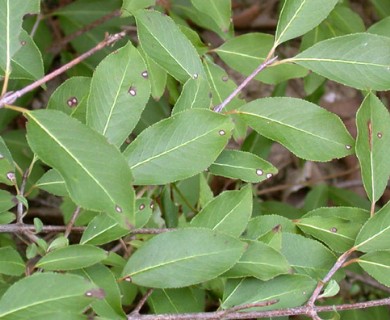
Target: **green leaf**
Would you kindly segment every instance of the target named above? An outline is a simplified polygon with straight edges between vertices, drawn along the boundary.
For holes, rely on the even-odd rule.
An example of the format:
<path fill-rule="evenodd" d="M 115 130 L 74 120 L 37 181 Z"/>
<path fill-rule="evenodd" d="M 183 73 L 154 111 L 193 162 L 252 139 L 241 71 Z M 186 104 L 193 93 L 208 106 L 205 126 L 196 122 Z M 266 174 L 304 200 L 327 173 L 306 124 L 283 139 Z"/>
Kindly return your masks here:
<path fill-rule="evenodd" d="M 0 318 L 5 320 L 28 319 L 33 315 L 38 319 L 47 319 L 46 314 L 76 313 L 81 315 L 89 304 L 94 300 L 90 298 L 98 295 L 98 289 L 92 284 L 88 282 L 83 278 L 75 275 L 54 273 L 37 273 L 33 275 L 22 279 L 12 285 L 5 293 L 0 301 Z M 57 317 L 52 317 L 49 319 L 62 319 Z"/>
<path fill-rule="evenodd" d="M 317 216 L 329 218 L 339 218 L 348 221 L 352 221 L 360 224 L 364 224 L 370 217 L 370 213 L 366 210 L 360 208 L 354 207 L 344 207 L 340 206 L 338 207 L 328 207 L 318 208 L 309 212 L 302 217 L 305 218 Z"/>
<path fill-rule="evenodd" d="M 250 241 L 246 250 L 238 262 L 233 267 L 222 276 L 233 278 L 238 277 L 253 277 L 265 281 L 269 280 L 279 275 L 289 273 L 290 267 L 285 257 L 279 252 L 270 246 L 264 243 L 256 241 Z"/>
<path fill-rule="evenodd" d="M 268 34 L 258 33 L 248 33 L 230 39 L 216 49 L 214 51 L 220 56 L 222 60 L 232 68 L 244 75 L 249 76 L 260 64 L 264 62 L 269 52 L 272 48 L 274 41 L 274 37 Z M 307 76 L 307 69 L 297 65 L 291 64 L 279 64 L 265 69 L 254 78 L 268 84 L 276 84 L 292 78 Z"/>
<path fill-rule="evenodd" d="M 134 14 L 137 10 L 142 9 L 155 5 L 156 1 L 157 0 L 123 0 L 122 9 L 121 7 L 122 15 L 123 16 L 129 16 Z"/>
<path fill-rule="evenodd" d="M 116 148 L 108 143 L 104 137 L 84 125 L 61 112 L 53 110 L 40 110 L 27 113 L 28 122 L 27 128 L 29 144 L 40 159 L 58 171 L 64 179 L 70 195 L 75 203 L 85 208 L 109 213 L 116 217 L 120 213 L 125 214 L 130 223 L 134 224 L 134 194 L 130 185 L 132 177 L 129 169 L 123 157 Z"/>
<path fill-rule="evenodd" d="M 390 9 L 388 5 L 389 4 L 388 0 L 370 0 L 371 2 L 374 6 L 376 10 L 380 17 L 386 17 L 390 15 Z"/>
<path fill-rule="evenodd" d="M 211 105 L 211 90 L 208 83 L 206 79 L 202 77 L 198 77 L 197 79 L 189 79 L 184 85 L 181 94 L 174 107 L 172 111 L 172 115 L 185 110 L 192 109 L 196 108 L 209 109 Z"/>
<path fill-rule="evenodd" d="M 46 109 L 52 109 L 61 111 L 67 114 L 76 118 L 82 122 L 85 123 L 87 99 L 90 88 L 91 82 L 91 78 L 87 77 L 75 76 L 67 80 L 63 83 L 55 90 L 51 96 Z"/>
<path fill-rule="evenodd" d="M 224 150 L 209 168 L 209 172 L 215 175 L 222 176 L 234 179 L 239 179 L 246 182 L 257 183 L 265 180 L 277 174 L 278 170 L 270 163 L 252 153 L 234 150 Z"/>
<path fill-rule="evenodd" d="M 332 279 L 326 286 L 323 293 L 320 296 L 319 294 L 319 298 L 333 297 L 334 296 L 338 294 L 340 290 L 340 287 L 336 281 Z"/>
<path fill-rule="evenodd" d="M 339 206 L 351 206 L 361 208 L 367 210 L 369 210 L 371 205 L 369 201 L 366 197 L 363 197 L 352 191 L 346 189 L 334 187 L 328 185 L 328 192 L 330 200 L 336 205 Z"/>
<path fill-rule="evenodd" d="M 301 275 L 283 275 L 269 281 L 263 281 L 252 278 L 245 278 L 239 281 L 237 280 L 232 280 L 228 281 L 225 290 L 221 307 L 222 309 L 226 309 L 237 306 L 252 303 L 256 303 L 271 300 L 278 300 L 278 302 L 270 306 L 248 309 L 260 311 L 271 310 L 295 307 L 302 305 L 308 300 L 316 285 L 316 281 L 307 276 Z"/>
<path fill-rule="evenodd" d="M 19 38 L 21 47 L 14 55 L 11 61 L 11 70 L 12 70 L 10 78 L 12 79 L 33 80 L 41 79 L 44 75 L 44 70 L 42 56 L 40 51 L 29 34 L 22 29 Z M 4 75 L 5 71 L 0 66 L 0 75 Z"/>
<path fill-rule="evenodd" d="M 50 169 L 36 182 L 35 187 L 41 189 L 58 196 L 67 196 L 68 192 L 66 188 L 65 182 L 62 176 L 54 169 Z"/>
<path fill-rule="evenodd" d="M 91 87 L 88 98 L 87 113 L 87 124 L 92 128 L 106 137 L 109 142 L 115 145 L 120 146 L 129 135 L 136 125 L 139 120 L 150 95 L 150 84 L 148 78 L 148 73 L 144 61 L 136 48 L 129 42 L 126 46 L 107 56 L 97 67 L 92 78 Z"/>
<path fill-rule="evenodd" d="M 109 319 L 125 319 L 125 315 L 122 308 L 121 302 L 121 298 L 119 289 L 118 284 L 114 275 L 109 268 L 101 264 L 96 264 L 96 265 L 83 269 L 76 271 L 76 273 L 82 276 L 90 281 L 98 287 L 103 289 L 105 293 L 104 299 L 98 300 L 92 303 L 92 307 L 95 312 L 101 317 Z"/>
<path fill-rule="evenodd" d="M 126 158 L 135 178 L 135 184 L 141 185 L 152 184 L 164 184 L 190 177 L 204 170 L 215 160 L 226 144 L 229 138 L 233 125 L 228 117 L 216 113 L 208 110 L 196 109 L 192 109 L 177 114 L 167 119 L 161 121 L 143 131 L 127 148 L 124 152 L 125 159 Z M 201 148 L 202 152 L 197 151 Z"/>
<path fill-rule="evenodd" d="M 219 28 L 223 33 L 227 33 L 229 31 L 231 20 L 231 0 L 215 0 L 211 1 L 207 0 L 191 0 L 191 2 L 196 9 L 201 12 L 210 17 L 217 24 Z"/>
<path fill-rule="evenodd" d="M 15 166 L 13 158 L 10 151 L 7 146 L 3 138 L 1 136 L 0 139 L 0 183 L 3 183 L 9 185 L 13 185 L 13 182 L 9 179 L 9 175 L 6 174 L 10 173 L 15 173 Z"/>
<path fill-rule="evenodd" d="M 356 239 L 355 243 L 355 247 L 360 251 L 365 252 L 369 252 L 379 250 L 387 250 L 390 246 L 390 202 L 389 202 L 371 218 L 366 222 L 360 231 Z"/>
<path fill-rule="evenodd" d="M 324 20 L 333 9 L 338 2 L 338 0 L 329 0 L 325 1 L 319 0 L 288 0 L 290 1 L 285 1 L 279 19 L 276 32 L 275 47 L 286 41 L 302 35 L 314 28 Z"/>
<path fill-rule="evenodd" d="M 182 82 L 186 81 L 190 78 L 196 78 L 200 76 L 204 76 L 204 71 L 199 57 L 195 49 L 191 43 L 180 30 L 170 17 L 164 15 L 159 12 L 151 10 L 138 10 L 135 15 L 137 23 L 139 40 L 142 47 L 146 54 L 162 67 L 175 78 Z"/>
<path fill-rule="evenodd" d="M 359 160 L 362 176 L 363 183 L 369 199 L 374 203 L 379 200 L 386 188 L 390 173 L 390 162 L 387 151 L 390 149 L 390 115 L 388 110 L 374 94 L 367 95 L 357 113 L 356 117 L 357 127 L 356 154 Z"/>
<path fill-rule="evenodd" d="M 386 286 L 390 287 L 390 250 L 384 251 L 376 251 L 365 254 L 358 258 L 358 262 L 361 267 L 369 274 L 378 281 Z"/>
<path fill-rule="evenodd" d="M 322 279 L 330 270 L 336 261 L 336 257 L 332 252 L 319 242 L 296 234 L 283 233 L 282 242 L 282 254 L 286 257 L 288 262 L 297 273 L 309 275 L 311 277 L 315 279 Z"/>
<path fill-rule="evenodd" d="M 316 209 L 320 207 L 325 207 L 328 203 L 328 186 L 325 184 L 318 184 L 311 189 L 306 196 L 304 205 L 304 209 L 308 211 Z"/>
<path fill-rule="evenodd" d="M 390 37 L 390 31 L 389 33 L 390 27 L 390 17 L 387 17 L 383 19 L 372 25 L 367 31 L 369 33 Z"/>
<path fill-rule="evenodd" d="M 10 70 L 11 60 L 22 45 L 19 39 L 19 36 L 22 31 L 22 17 L 28 13 L 38 13 L 40 8 L 40 1 L 38 0 L 27 1 L 23 0 L 2 0 L 0 3 L 0 68 L 7 71 L 9 74 Z"/>
<path fill-rule="evenodd" d="M 362 224 L 336 217 L 316 216 L 299 219 L 295 224 L 304 232 L 323 242 L 334 251 L 339 252 L 345 252 L 353 246 L 356 237 L 362 225 Z"/>
<path fill-rule="evenodd" d="M 156 236 L 150 240 L 130 257 L 126 265 L 122 274 L 125 277 L 129 277 L 136 284 L 143 286 L 161 288 L 171 288 L 188 286 L 210 280 L 215 278 L 232 267 L 238 261 L 244 250 L 244 244 L 238 240 L 226 235 L 207 229 L 189 228 L 164 233 Z M 174 250 L 167 250 L 168 247 L 174 248 Z"/>
<path fill-rule="evenodd" d="M 7 191 L 3 190 L 0 190 L 0 212 L 4 212 L 16 206 L 16 203 L 15 198 L 12 194 Z"/>
<path fill-rule="evenodd" d="M 245 238 L 248 239 L 256 240 L 267 234 L 268 232 L 272 231 L 277 232 L 281 229 L 284 232 L 288 232 L 292 233 L 296 232 L 296 228 L 294 224 L 288 219 L 282 216 L 276 215 L 268 215 L 268 214 L 252 218 L 249 222 L 245 234 Z"/>
<path fill-rule="evenodd" d="M 364 33 L 357 33 L 338 37 L 322 41 L 318 43 L 289 60 L 297 63 L 331 80 L 362 90 L 390 90 L 390 38 L 372 34 Z"/>
<path fill-rule="evenodd" d="M 175 313 L 175 314 L 182 313 L 196 312 L 200 312 L 204 311 L 205 299 L 205 292 L 204 290 L 192 287 L 186 287 L 188 288 L 170 289 L 155 289 L 147 301 L 148 304 L 151 308 L 154 314 Z"/>
<path fill-rule="evenodd" d="M 300 99 L 284 97 L 266 98 L 255 100 L 245 105 L 237 110 L 238 117 L 244 121 L 261 135 L 280 143 L 299 157 L 304 159 L 318 161 L 327 161 L 337 158 L 345 157 L 352 152 L 354 142 L 341 120 L 334 114 L 312 103 Z"/>
<path fill-rule="evenodd" d="M 224 233 L 234 237 L 239 237 L 245 229 L 252 213 L 252 191 L 250 185 L 238 191 L 225 191 L 208 203 L 191 221 L 191 226 L 196 227 L 204 227 Z"/>
<path fill-rule="evenodd" d="M 10 247 L 3 247 L 1 248 L 0 249 L 0 274 L 3 274 L 13 276 L 18 276 L 22 275 L 25 271 L 26 267 L 24 262 L 20 255 L 14 248 Z M 0 304 L 1 306 L 1 301 Z"/>
<path fill-rule="evenodd" d="M 67 247 L 61 248 L 54 251 L 50 252 L 40 259 L 36 266 L 45 270 L 73 270 L 83 268 L 90 266 L 99 262 L 107 257 L 107 252 L 97 247 L 89 245 L 72 245 Z"/>

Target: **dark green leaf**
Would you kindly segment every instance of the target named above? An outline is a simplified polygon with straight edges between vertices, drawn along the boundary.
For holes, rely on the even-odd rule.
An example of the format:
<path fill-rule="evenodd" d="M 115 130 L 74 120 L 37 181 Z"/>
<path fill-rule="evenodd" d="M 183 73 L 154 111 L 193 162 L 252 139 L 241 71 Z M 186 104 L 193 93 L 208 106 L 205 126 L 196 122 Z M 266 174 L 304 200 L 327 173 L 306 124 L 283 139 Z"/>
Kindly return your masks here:
<path fill-rule="evenodd" d="M 68 192 L 66 188 L 65 182 L 62 176 L 55 169 L 51 169 L 45 173 L 36 183 L 35 186 L 40 189 L 41 189 L 58 196 L 64 196 L 68 195 Z"/>
<path fill-rule="evenodd" d="M 276 215 L 264 215 L 253 218 L 249 221 L 245 234 L 245 238 L 248 239 L 256 240 L 263 236 L 271 231 L 278 232 L 280 229 L 284 232 L 288 232 L 295 233 L 296 229 L 295 225 L 288 219 L 282 216 Z"/>
<path fill-rule="evenodd" d="M 5 143 L 4 139 L 0 136 L 0 183 L 3 183 L 9 185 L 13 185 L 13 183 L 7 174 L 12 173 L 10 174 L 15 173 L 15 167 L 13 158 L 10 152 L 10 151 Z"/>
<path fill-rule="evenodd" d="M 232 267 L 240 258 L 244 250 L 244 244 L 238 240 L 226 235 L 207 229 L 191 228 L 187 228 L 165 233 L 156 236 L 150 240 L 130 257 L 125 267 L 122 275 L 131 279 L 136 284 L 149 287 L 164 288 L 171 288 L 188 286 L 210 280 L 215 278 Z M 166 250 L 170 247 L 175 250 Z"/>
<path fill-rule="evenodd" d="M 15 197 L 10 193 L 9 192 L 4 190 L 0 190 L 0 213 L 8 210 L 12 208 L 16 205 Z"/>
<path fill-rule="evenodd" d="M 133 15 L 137 10 L 146 8 L 151 6 L 155 4 L 156 2 L 156 0 L 124 0 L 123 3 L 121 10 L 122 10 L 122 16 L 124 16 Z"/>
<path fill-rule="evenodd" d="M 209 16 L 217 24 L 219 28 L 223 33 L 227 33 L 229 31 L 231 20 L 231 0 L 215 0 L 211 1 L 207 0 L 191 0 L 191 2 L 197 10 Z"/>
<path fill-rule="evenodd" d="M 233 125 L 228 117 L 206 110 L 196 109 L 192 109 L 177 114 L 168 119 L 163 120 L 143 131 L 127 148 L 124 152 L 125 159 L 126 158 L 135 178 L 135 184 L 164 184 L 190 177 L 204 170 L 215 160 L 226 144 L 229 138 Z M 199 148 L 202 148 L 202 152 L 198 152 Z"/>

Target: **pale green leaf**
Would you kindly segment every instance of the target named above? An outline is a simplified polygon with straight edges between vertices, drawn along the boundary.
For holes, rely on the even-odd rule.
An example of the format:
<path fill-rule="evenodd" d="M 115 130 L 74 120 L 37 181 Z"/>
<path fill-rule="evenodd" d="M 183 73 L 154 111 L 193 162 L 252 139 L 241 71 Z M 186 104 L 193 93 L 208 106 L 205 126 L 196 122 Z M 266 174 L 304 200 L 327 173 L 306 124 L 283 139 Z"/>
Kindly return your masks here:
<path fill-rule="evenodd" d="M 48 171 L 36 182 L 35 187 L 41 189 L 58 196 L 64 196 L 68 195 L 68 192 L 66 188 L 65 182 L 62 176 L 55 169 L 51 169 Z"/>
<path fill-rule="evenodd" d="M 88 282 L 83 278 L 75 275 L 54 273 L 37 273 L 33 275 L 22 279 L 12 285 L 5 293 L 0 301 L 0 318 L 6 320 L 30 319 L 32 314 L 38 319 L 47 319 L 46 315 L 52 313 L 75 313 L 81 315 L 87 306 L 94 301 L 90 298 L 98 295 L 98 289 L 92 284 Z M 59 319 L 57 317 L 51 319 Z"/>
<path fill-rule="evenodd" d="M 142 47 L 146 54 L 150 57 L 169 73 L 181 82 L 185 82 L 190 78 L 196 78 L 199 76 L 204 76 L 203 68 L 199 57 L 195 49 L 191 43 L 180 30 L 170 17 L 164 15 L 157 11 L 149 10 L 138 10 L 135 15 L 137 23 L 139 40 Z"/>
<path fill-rule="evenodd" d="M 371 218 L 366 222 L 360 231 L 356 239 L 355 243 L 355 247 L 360 251 L 366 252 L 370 252 L 378 250 L 385 250 L 389 249 L 390 245 L 390 202 L 389 202 Z"/>
<path fill-rule="evenodd" d="M 277 174 L 278 170 L 273 165 L 254 154 L 236 150 L 224 150 L 209 168 L 209 173 L 234 179 L 239 179 L 246 182 L 257 183 L 268 179 Z"/>
<path fill-rule="evenodd" d="M 99 245 L 107 243 L 116 240 L 129 234 L 130 230 L 123 227 L 117 221 L 106 214 L 102 213 L 93 218 L 88 225 L 81 238 L 80 243 L 83 244 L 88 244 Z M 135 206 L 136 210 L 135 215 L 135 228 L 142 228 L 148 221 L 152 215 L 152 211 L 153 205 L 150 199 L 145 198 L 141 198 L 136 200 Z"/>
<path fill-rule="evenodd" d="M 233 125 L 229 118 L 223 115 L 207 110 L 197 109 L 191 109 L 177 114 L 167 119 L 163 120 L 144 130 L 125 150 L 124 154 L 135 178 L 135 184 L 141 185 L 152 184 L 165 184 L 190 177 L 204 170 L 214 161 L 225 146 L 229 138 Z M 203 152 L 198 152 L 200 147 Z"/>
<path fill-rule="evenodd" d="M 318 161 L 326 161 L 347 156 L 352 152 L 354 142 L 341 120 L 334 114 L 312 103 L 300 99 L 285 97 L 279 97 L 277 98 L 266 98 L 255 100 L 243 106 L 237 110 L 238 117 L 243 120 L 250 126 L 260 134 L 270 139 L 280 143 L 299 157 L 304 159 Z"/>
<path fill-rule="evenodd" d="M 101 317 L 114 320 L 122 319 L 126 318 L 122 308 L 121 302 L 121 298 L 119 289 L 117 281 L 114 275 L 109 268 L 101 264 L 96 264 L 96 265 L 83 269 L 76 271 L 76 273 L 82 276 L 90 281 L 98 287 L 103 289 L 105 293 L 104 299 L 98 300 L 92 303 L 92 307 L 95 312 Z"/>
<path fill-rule="evenodd" d="M 194 287 L 186 287 L 188 288 L 168 289 L 155 289 L 147 301 L 148 304 L 151 308 L 154 314 L 174 313 L 178 314 L 178 313 L 201 312 L 204 310 L 205 300 L 205 291 Z"/>
<path fill-rule="evenodd" d="M 3 247 L 1 248 L 0 249 L 0 274 L 3 274 L 13 276 L 18 276 L 22 275 L 25 271 L 26 267 L 24 262 L 20 255 L 14 248 L 10 247 Z"/>
<path fill-rule="evenodd" d="M 319 294 L 319 298 L 320 298 L 332 297 L 338 294 L 340 290 L 340 287 L 336 281 L 332 279 L 326 286 L 323 293 L 320 296 Z"/>
<path fill-rule="evenodd" d="M 3 138 L 1 136 L 0 139 L 0 183 L 3 183 L 9 185 L 13 185 L 13 182 L 9 179 L 9 175 L 6 174 L 10 173 L 15 173 L 15 166 L 13 158 L 10 151 L 7 146 Z"/>
<path fill-rule="evenodd" d="M 155 4 L 157 0 L 123 0 L 122 9 L 121 7 L 122 15 L 122 16 L 126 17 L 127 16 L 133 15 L 137 10 L 146 8 L 151 6 Z"/>
<path fill-rule="evenodd" d="M 44 70 L 42 56 L 40 51 L 29 34 L 22 29 L 19 38 L 21 45 L 19 49 L 14 55 L 11 61 L 11 70 L 12 70 L 10 78 L 12 79 L 31 80 L 36 80 L 42 78 L 44 75 Z M 4 76 L 5 70 L 0 67 L 0 75 Z"/>
<path fill-rule="evenodd" d="M 358 258 L 358 262 L 361 267 L 369 274 L 378 281 L 386 286 L 390 287 L 390 251 L 386 250 L 387 251 L 376 251 L 365 254 Z"/>
<path fill-rule="evenodd" d="M 369 33 L 385 36 L 390 37 L 390 17 L 387 17 L 383 19 L 372 25 L 367 31 Z"/>
<path fill-rule="evenodd" d="M 328 249 L 318 241 L 295 234 L 283 233 L 282 240 L 282 254 L 286 257 L 288 262 L 297 273 L 308 275 L 315 279 L 322 279 L 330 270 L 336 261 L 336 256 Z"/>
<path fill-rule="evenodd" d="M 338 37 L 319 42 L 313 46 L 294 57 L 291 60 L 329 79 L 358 89 L 367 90 L 371 89 L 376 90 L 390 90 L 390 38 L 367 33 L 357 33 Z"/>
<path fill-rule="evenodd" d="M 318 184 L 311 188 L 311 189 L 308 193 L 305 198 L 304 209 L 308 211 L 316 209 L 320 207 L 325 207 L 328 203 L 328 188 L 327 184 Z"/>
<path fill-rule="evenodd" d="M 270 232 L 278 232 L 281 230 L 284 232 L 289 232 L 293 233 L 296 232 L 296 227 L 291 221 L 291 220 L 279 215 L 272 214 L 268 214 L 252 218 L 249 222 L 245 234 L 244 233 L 246 239 L 250 239 L 255 240 L 260 238 Z"/>
<path fill-rule="evenodd" d="M 87 106 L 87 124 L 92 128 L 106 137 L 109 142 L 115 145 L 120 146 L 129 135 L 136 125 L 139 120 L 149 98 L 150 94 L 150 84 L 148 78 L 148 73 L 144 61 L 136 48 L 130 43 L 105 58 L 97 67 L 92 78 L 91 87 L 89 94 Z"/>
<path fill-rule="evenodd" d="M 251 74 L 266 58 L 274 43 L 274 37 L 268 34 L 258 33 L 248 33 L 230 39 L 216 49 L 214 51 L 221 57 L 224 62 L 237 71 L 247 76 Z M 255 77 L 255 79 L 271 84 L 275 84 L 292 78 L 303 77 L 307 74 L 307 69 L 293 64 L 282 64 L 270 67 L 265 69 Z"/>
<path fill-rule="evenodd" d="M 390 15 L 390 13 L 389 0 L 370 0 L 371 2 L 374 6 L 376 10 L 380 17 L 386 17 Z"/>
<path fill-rule="evenodd" d="M 390 148 L 390 115 L 388 110 L 383 104 L 373 93 L 367 95 L 357 113 L 356 117 L 357 127 L 356 154 L 359 160 L 363 183 L 369 199 L 374 203 L 379 200 L 386 188 L 390 174 L 390 160 L 388 156 L 388 151 Z"/>
<path fill-rule="evenodd" d="M 87 267 L 95 264 L 99 262 L 107 257 L 107 252 L 97 247 L 90 245 L 72 245 L 67 247 L 61 248 L 50 252 L 40 259 L 36 266 L 36 267 L 51 271 L 52 270 L 73 270 Z"/>
<path fill-rule="evenodd" d="M 0 190 L 0 212 L 3 212 L 8 210 L 16 206 L 17 201 L 16 200 L 14 195 L 13 195 L 9 192 L 4 190 Z"/>
<path fill-rule="evenodd" d="M 296 224 L 303 232 L 323 242 L 334 251 L 339 252 L 345 252 L 353 246 L 356 237 L 362 225 L 361 223 L 336 217 L 322 216 L 311 216 L 313 217 L 308 217 L 297 220 Z"/>
<path fill-rule="evenodd" d="M 87 77 L 75 76 L 67 80 L 63 83 L 54 91 L 49 100 L 47 107 L 47 109 L 53 109 L 61 111 L 76 118 L 85 123 L 85 117 L 88 93 L 89 93 L 91 82 L 91 78 Z"/>
<path fill-rule="evenodd" d="M 303 304 L 308 300 L 316 285 L 316 281 L 309 277 L 304 275 L 283 275 L 269 281 L 263 281 L 252 278 L 245 278 L 241 280 L 231 280 L 227 283 L 224 294 L 221 307 L 225 309 L 245 304 L 263 302 L 261 301 L 278 300 L 278 302 L 269 306 L 248 309 L 260 311 L 288 308 L 299 306 Z"/>
<path fill-rule="evenodd" d="M 147 242 L 130 257 L 123 271 L 122 275 L 131 279 L 136 284 L 143 286 L 161 288 L 171 288 L 188 286 L 210 280 L 215 278 L 232 267 L 238 260 L 241 256 L 244 250 L 244 244 L 238 240 L 226 235 L 207 229 L 189 228 L 164 233 L 156 236 Z M 167 250 L 168 246 L 174 248 L 174 250 Z"/>
<path fill-rule="evenodd" d="M 10 68 L 11 60 L 22 45 L 19 38 L 22 31 L 22 17 L 28 13 L 39 13 L 40 1 L 36 0 L 27 1 L 23 0 L 1 0 L 0 3 L 0 69 L 7 70 L 10 72 Z"/>
<path fill-rule="evenodd" d="M 212 192 L 210 185 L 209 187 L 208 181 L 204 174 L 199 174 L 199 202 L 198 200 L 199 206 L 203 208 L 209 201 L 213 200 L 214 196 L 213 191 Z"/>
<path fill-rule="evenodd" d="M 207 0 L 191 0 L 191 2 L 196 9 L 201 12 L 209 16 L 217 24 L 219 28 L 223 33 L 227 33 L 229 31 L 231 20 L 231 0 L 215 0 L 211 1 Z"/>
<path fill-rule="evenodd" d="M 321 0 L 289 0 L 285 2 L 280 15 L 277 27 L 275 39 L 275 47 L 284 42 L 302 35 L 314 28 L 324 20 L 333 9 L 338 2 L 338 0 L 329 0 L 325 1 Z"/>
<path fill-rule="evenodd" d="M 232 269 L 228 270 L 223 276 L 232 278 L 239 277 L 253 277 L 265 281 L 269 280 L 281 274 L 285 274 L 290 271 L 290 267 L 285 257 L 279 252 L 270 246 L 264 243 L 256 241 L 250 241 L 246 250 L 236 265 L 234 265 Z"/>
<path fill-rule="evenodd" d="M 369 211 L 355 207 L 351 207 L 340 206 L 336 207 L 327 207 L 317 208 L 314 210 L 310 211 L 302 217 L 305 218 L 317 216 L 331 218 L 329 217 L 335 218 L 339 218 L 348 221 L 352 221 L 356 223 L 364 224 L 368 220 L 370 215 Z"/>
<path fill-rule="evenodd" d="M 184 85 L 181 94 L 174 107 L 171 114 L 174 114 L 186 110 L 190 109 L 197 108 L 209 109 L 211 105 L 211 90 L 209 86 L 208 81 L 203 77 L 199 77 L 196 79 L 189 79 Z"/>
<path fill-rule="evenodd" d="M 105 138 L 76 120 L 59 111 L 51 110 L 39 110 L 27 113 L 28 122 L 27 127 L 29 145 L 40 159 L 58 171 L 64 179 L 69 193 L 75 203 L 85 208 L 109 213 L 116 217 L 123 213 L 130 223 L 134 223 L 134 193 L 131 187 L 131 173 L 123 157 L 115 147 L 107 142 Z"/>
<path fill-rule="evenodd" d="M 238 191 L 225 191 L 208 203 L 191 221 L 191 226 L 196 227 L 204 227 L 224 233 L 234 237 L 239 237 L 245 229 L 252 213 L 252 191 L 250 185 Z"/>

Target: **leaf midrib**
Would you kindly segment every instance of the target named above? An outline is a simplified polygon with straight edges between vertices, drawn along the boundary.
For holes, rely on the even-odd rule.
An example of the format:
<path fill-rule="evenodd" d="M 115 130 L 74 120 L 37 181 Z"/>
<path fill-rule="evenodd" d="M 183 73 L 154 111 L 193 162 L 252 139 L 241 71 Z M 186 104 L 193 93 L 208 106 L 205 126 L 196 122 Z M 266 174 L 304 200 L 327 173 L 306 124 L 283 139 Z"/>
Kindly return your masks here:
<path fill-rule="evenodd" d="M 113 203 L 115 203 L 115 201 L 111 196 L 109 192 L 104 187 L 94 176 L 87 168 L 83 166 L 83 165 L 74 154 L 63 145 L 56 137 L 52 135 L 50 131 L 47 130 L 45 126 L 44 126 L 35 118 L 31 112 L 30 113 L 29 111 L 28 116 L 35 121 L 35 122 L 42 130 L 46 132 L 48 136 L 52 138 L 72 159 L 87 173 L 87 175 L 91 177 L 92 179 L 108 197 L 112 202 Z"/>

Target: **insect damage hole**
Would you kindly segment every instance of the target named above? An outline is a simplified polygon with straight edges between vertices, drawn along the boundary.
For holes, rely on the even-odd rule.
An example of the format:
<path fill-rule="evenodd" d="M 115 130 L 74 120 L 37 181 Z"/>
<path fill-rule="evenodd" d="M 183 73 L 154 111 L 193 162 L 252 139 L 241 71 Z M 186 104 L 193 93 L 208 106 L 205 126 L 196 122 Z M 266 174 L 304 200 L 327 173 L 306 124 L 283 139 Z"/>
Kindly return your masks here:
<path fill-rule="evenodd" d="M 73 107 L 77 106 L 78 104 L 78 99 L 76 97 L 72 97 L 67 100 L 67 105 L 72 108 Z"/>
<path fill-rule="evenodd" d="M 136 96 L 137 92 L 136 93 L 136 88 L 133 86 L 131 86 L 128 91 L 128 93 L 132 96 Z"/>
<path fill-rule="evenodd" d="M 224 130 L 219 130 L 219 135 L 224 136 L 226 133 Z"/>
<path fill-rule="evenodd" d="M 139 207 L 139 210 L 144 210 L 145 208 L 145 204 L 141 204 Z"/>
<path fill-rule="evenodd" d="M 264 172 L 262 171 L 264 170 L 258 169 L 257 168 L 256 173 L 258 176 L 262 176 Z"/>
<path fill-rule="evenodd" d="M 330 230 L 331 232 L 336 233 L 337 233 L 337 228 L 336 227 L 332 227 Z"/>
<path fill-rule="evenodd" d="M 122 208 L 120 206 L 116 205 L 115 208 L 115 209 L 118 213 L 122 213 Z"/>
<path fill-rule="evenodd" d="M 148 73 L 146 70 L 141 73 L 141 74 L 143 78 L 148 78 Z"/>
<path fill-rule="evenodd" d="M 380 132 L 379 133 L 378 131 L 377 136 L 380 140 L 383 136 L 384 135 Z"/>
<path fill-rule="evenodd" d="M 268 173 L 266 176 L 268 179 L 273 177 L 273 174 L 272 173 Z"/>
<path fill-rule="evenodd" d="M 351 150 L 352 147 L 349 145 L 345 145 L 345 147 L 347 150 Z"/>

